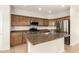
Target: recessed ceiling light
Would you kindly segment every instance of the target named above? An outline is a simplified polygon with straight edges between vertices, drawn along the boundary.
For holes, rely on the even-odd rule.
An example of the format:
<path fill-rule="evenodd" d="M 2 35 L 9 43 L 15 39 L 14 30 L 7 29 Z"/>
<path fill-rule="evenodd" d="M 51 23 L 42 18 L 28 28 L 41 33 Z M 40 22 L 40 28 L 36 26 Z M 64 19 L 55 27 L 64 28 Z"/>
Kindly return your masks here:
<path fill-rule="evenodd" d="M 43 8 L 38 8 L 39 11 L 43 10 L 41 9 Z"/>
<path fill-rule="evenodd" d="M 49 9 L 48 13 L 52 13 L 51 9 L 50 11 Z"/>

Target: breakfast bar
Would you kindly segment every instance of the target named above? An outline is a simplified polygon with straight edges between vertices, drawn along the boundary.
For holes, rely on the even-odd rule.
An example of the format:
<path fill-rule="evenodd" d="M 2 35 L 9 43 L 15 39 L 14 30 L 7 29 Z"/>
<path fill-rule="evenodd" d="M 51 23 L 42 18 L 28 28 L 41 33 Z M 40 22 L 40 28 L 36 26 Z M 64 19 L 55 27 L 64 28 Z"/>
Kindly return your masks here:
<path fill-rule="evenodd" d="M 64 36 L 67 34 L 63 33 L 49 32 L 43 32 L 38 31 L 34 32 L 28 32 L 26 36 L 28 40 L 27 41 L 28 49 L 28 53 L 55 53 L 64 52 Z"/>

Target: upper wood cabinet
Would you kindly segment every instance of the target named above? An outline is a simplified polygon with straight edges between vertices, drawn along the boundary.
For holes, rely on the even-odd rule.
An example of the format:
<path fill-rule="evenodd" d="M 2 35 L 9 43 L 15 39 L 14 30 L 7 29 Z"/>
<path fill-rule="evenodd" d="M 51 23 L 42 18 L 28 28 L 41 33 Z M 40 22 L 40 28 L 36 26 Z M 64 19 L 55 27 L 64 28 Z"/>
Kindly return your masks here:
<path fill-rule="evenodd" d="M 56 21 L 57 22 L 61 23 L 64 22 L 64 20 L 70 20 L 70 16 L 66 16 L 64 17 L 53 19 L 49 19 L 49 25 L 55 25 Z"/>
<path fill-rule="evenodd" d="M 38 25 L 45 25 L 43 23 L 43 19 L 41 18 L 31 18 L 31 22 L 38 22 Z"/>
<path fill-rule="evenodd" d="M 39 18 L 31 17 L 31 22 L 38 22 L 37 18 L 38 19 Z"/>
<path fill-rule="evenodd" d="M 50 19 L 49 21 L 49 25 L 51 25 L 55 26 L 56 20 Z"/>
<path fill-rule="evenodd" d="M 11 24 L 12 26 L 16 26 L 20 25 L 18 26 L 30 25 L 31 22 L 38 22 L 39 27 L 41 25 L 46 26 L 50 25 L 48 26 L 52 25 L 55 25 L 55 22 L 58 21 L 60 22 L 64 20 L 69 20 L 71 18 L 68 16 L 59 18 L 53 19 L 46 19 L 33 17 L 22 16 L 18 15 L 13 15 L 12 13 L 11 18 Z"/>
<path fill-rule="evenodd" d="M 43 19 L 38 19 L 38 24 L 40 25 L 44 25 L 43 22 L 44 22 Z"/>
<path fill-rule="evenodd" d="M 21 26 L 26 25 L 30 25 L 30 18 L 28 17 L 15 15 L 11 15 L 11 25 L 14 26 L 23 25 Z"/>
<path fill-rule="evenodd" d="M 43 25 L 48 26 L 49 24 L 49 20 L 48 19 L 44 19 L 43 21 Z"/>

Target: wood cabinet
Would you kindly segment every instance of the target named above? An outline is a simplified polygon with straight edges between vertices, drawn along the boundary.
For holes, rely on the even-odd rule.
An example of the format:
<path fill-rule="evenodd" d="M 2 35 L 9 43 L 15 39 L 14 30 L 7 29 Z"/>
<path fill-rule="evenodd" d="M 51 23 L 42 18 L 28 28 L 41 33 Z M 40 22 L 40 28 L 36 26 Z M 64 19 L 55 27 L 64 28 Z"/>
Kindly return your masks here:
<path fill-rule="evenodd" d="M 67 20 L 71 17 L 68 16 L 55 19 L 46 19 L 33 17 L 22 16 L 18 15 L 13 15 L 12 13 L 11 18 L 11 25 L 14 26 L 19 26 L 30 25 L 31 22 L 38 22 L 38 25 L 47 25 L 45 26 L 51 25 L 55 25 L 56 20 L 57 21 L 61 22 L 62 21 Z"/>
<path fill-rule="evenodd" d="M 22 43 L 27 43 L 26 39 L 27 39 L 25 35 L 25 32 L 22 32 Z"/>
<path fill-rule="evenodd" d="M 55 26 L 56 20 L 50 19 L 49 22 L 50 27 L 51 26 Z"/>
<path fill-rule="evenodd" d="M 48 26 L 49 24 L 49 20 L 48 19 L 44 19 L 43 21 L 43 25 Z"/>
<path fill-rule="evenodd" d="M 36 18 L 31 18 L 31 22 L 38 22 L 38 25 L 41 26 L 41 25 L 44 26 L 48 26 L 49 24 L 49 20 L 48 19 Z"/>
<path fill-rule="evenodd" d="M 39 27 L 40 25 L 44 26 L 45 24 L 45 26 L 49 25 L 49 21 L 50 20 L 41 18 L 31 17 L 23 16 L 17 15 L 13 15 L 12 13 L 11 18 L 11 25 L 14 26 L 21 26 L 30 25 L 31 22 L 38 22 Z"/>
<path fill-rule="evenodd" d="M 31 22 L 38 22 L 39 27 L 41 25 L 43 25 L 43 19 L 41 18 L 31 18 Z"/>
<path fill-rule="evenodd" d="M 30 18 L 28 17 L 16 15 L 11 15 L 11 25 L 14 26 L 21 26 L 26 25 L 30 25 Z"/>
<path fill-rule="evenodd" d="M 24 38 L 24 34 L 23 33 L 25 32 L 14 31 L 16 32 L 11 32 L 11 37 L 10 42 L 11 46 L 13 46 L 21 44 L 26 43 L 26 39 Z"/>
<path fill-rule="evenodd" d="M 38 19 L 38 25 L 45 25 L 43 23 L 43 19 Z"/>
<path fill-rule="evenodd" d="M 37 18 L 38 19 L 39 18 L 31 17 L 31 22 L 38 22 Z"/>

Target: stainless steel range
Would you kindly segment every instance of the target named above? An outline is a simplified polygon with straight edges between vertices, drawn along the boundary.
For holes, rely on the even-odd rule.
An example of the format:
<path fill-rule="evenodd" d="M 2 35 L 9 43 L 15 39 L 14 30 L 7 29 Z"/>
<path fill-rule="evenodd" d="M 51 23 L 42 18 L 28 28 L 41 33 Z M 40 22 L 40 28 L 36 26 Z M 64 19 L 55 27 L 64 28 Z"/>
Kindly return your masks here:
<path fill-rule="evenodd" d="M 31 22 L 31 25 L 29 30 L 32 31 L 37 31 L 38 29 L 37 30 L 38 22 Z"/>

